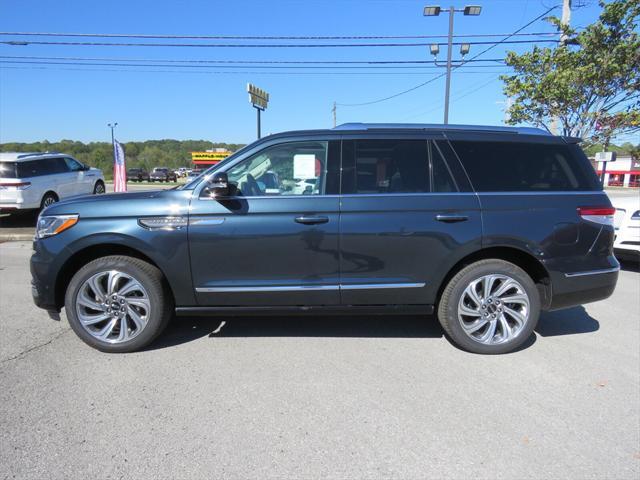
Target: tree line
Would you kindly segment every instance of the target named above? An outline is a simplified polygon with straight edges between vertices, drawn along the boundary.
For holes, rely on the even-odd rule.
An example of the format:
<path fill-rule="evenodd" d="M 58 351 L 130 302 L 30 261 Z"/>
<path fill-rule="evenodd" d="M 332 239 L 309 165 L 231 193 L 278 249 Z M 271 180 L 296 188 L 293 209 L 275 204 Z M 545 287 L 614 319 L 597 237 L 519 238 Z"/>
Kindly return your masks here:
<path fill-rule="evenodd" d="M 150 140 L 142 142 L 127 142 L 123 144 L 127 164 L 127 168 L 139 167 L 149 171 L 158 166 L 173 168 L 192 166 L 191 157 L 191 152 L 208 150 L 216 148 L 225 148 L 233 152 L 245 145 L 221 142 L 213 142 L 202 140 L 180 140 L 164 139 L 162 140 Z M 57 152 L 69 154 L 80 161 L 94 167 L 102 169 L 107 177 L 111 177 L 113 168 L 113 150 L 110 142 L 94 142 L 86 143 L 70 140 L 62 140 L 58 142 L 50 142 L 46 140 L 40 142 L 26 143 L 1 143 L 0 152 Z"/>

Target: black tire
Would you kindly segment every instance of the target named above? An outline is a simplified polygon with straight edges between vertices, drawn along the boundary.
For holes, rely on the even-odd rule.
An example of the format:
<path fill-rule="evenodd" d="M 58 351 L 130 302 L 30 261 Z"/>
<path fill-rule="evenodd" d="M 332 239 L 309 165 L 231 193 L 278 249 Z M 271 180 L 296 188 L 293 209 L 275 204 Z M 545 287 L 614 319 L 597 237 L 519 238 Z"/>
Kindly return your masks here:
<path fill-rule="evenodd" d="M 106 193 L 106 191 L 105 184 L 100 180 L 99 180 L 95 183 L 94 187 L 93 194 L 102 194 Z"/>
<path fill-rule="evenodd" d="M 166 327 L 173 314 L 173 301 L 171 293 L 163 280 L 163 275 L 156 267 L 142 260 L 133 257 L 123 256 L 109 256 L 96 259 L 83 266 L 72 278 L 67 288 L 65 298 L 65 312 L 70 325 L 79 338 L 90 346 L 98 350 L 109 353 L 124 353 L 138 351 L 151 343 Z M 151 307 L 147 322 L 142 331 L 136 336 L 130 340 L 115 344 L 99 340 L 90 334 L 79 321 L 75 307 L 77 298 L 80 288 L 86 280 L 97 273 L 111 270 L 116 270 L 132 276 L 144 287 L 148 294 Z"/>
<path fill-rule="evenodd" d="M 58 201 L 59 200 L 57 195 L 53 192 L 47 192 L 43 197 L 41 201 L 41 210 Z"/>
<path fill-rule="evenodd" d="M 541 306 L 538 289 L 528 274 L 516 265 L 500 259 L 486 259 L 474 263 L 462 269 L 449 281 L 440 298 L 437 313 L 439 321 L 450 339 L 459 347 L 470 352 L 482 354 L 501 354 L 510 352 L 522 345 L 532 334 L 539 318 Z M 475 280 L 490 274 L 506 275 L 510 277 L 521 285 L 528 297 L 529 305 L 529 313 L 527 321 L 515 337 L 502 343 L 492 344 L 485 344 L 471 338 L 464 330 L 458 316 L 458 306 L 465 289 Z"/>

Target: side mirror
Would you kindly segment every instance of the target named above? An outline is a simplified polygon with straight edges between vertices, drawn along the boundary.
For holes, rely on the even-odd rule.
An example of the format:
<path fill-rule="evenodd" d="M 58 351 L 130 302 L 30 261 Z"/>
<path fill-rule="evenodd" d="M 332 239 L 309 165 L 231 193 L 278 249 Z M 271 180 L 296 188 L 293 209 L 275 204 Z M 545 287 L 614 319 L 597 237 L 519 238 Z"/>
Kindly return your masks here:
<path fill-rule="evenodd" d="M 208 179 L 207 185 L 205 189 L 209 196 L 216 197 L 224 197 L 229 195 L 229 188 L 228 177 L 225 172 L 220 172 L 218 173 L 214 173 L 212 178 Z"/>
<path fill-rule="evenodd" d="M 90 166 L 86 164 L 82 164 L 83 169 L 81 170 L 86 171 L 90 170 L 91 167 Z"/>

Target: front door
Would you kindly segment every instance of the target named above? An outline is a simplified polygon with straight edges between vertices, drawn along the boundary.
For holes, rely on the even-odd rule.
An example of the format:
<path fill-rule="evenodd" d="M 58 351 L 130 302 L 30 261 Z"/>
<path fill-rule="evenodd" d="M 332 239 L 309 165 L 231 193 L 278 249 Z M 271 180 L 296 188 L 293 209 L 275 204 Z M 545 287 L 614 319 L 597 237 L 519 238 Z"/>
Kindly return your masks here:
<path fill-rule="evenodd" d="M 271 306 L 336 305 L 340 303 L 338 238 L 339 230 L 339 199 L 337 195 L 339 171 L 339 143 L 335 141 L 320 141 L 311 140 L 275 143 L 249 155 L 225 168 L 231 187 L 229 196 L 224 198 L 210 198 L 204 189 L 197 188 L 192 199 L 189 223 L 189 235 L 192 277 L 198 303 L 204 306 Z"/>
<path fill-rule="evenodd" d="M 462 185 L 442 157 L 441 147 L 425 138 L 396 138 L 345 139 L 343 143 L 343 192 L 341 210 L 341 298 L 344 305 L 386 305 L 393 304 L 430 305 L 435 303 L 441 279 L 456 260 L 481 246 L 481 221 L 479 204 L 475 194 L 468 192 L 468 185 Z"/>

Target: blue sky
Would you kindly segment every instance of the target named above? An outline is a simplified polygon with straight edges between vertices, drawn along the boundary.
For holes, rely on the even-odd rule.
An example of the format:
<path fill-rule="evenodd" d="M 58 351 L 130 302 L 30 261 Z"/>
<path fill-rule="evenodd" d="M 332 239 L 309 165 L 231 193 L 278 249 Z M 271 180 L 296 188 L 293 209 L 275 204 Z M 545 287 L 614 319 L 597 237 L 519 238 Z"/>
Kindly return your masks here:
<path fill-rule="evenodd" d="M 121 141 L 172 138 L 250 143 L 255 137 L 255 112 L 248 102 L 245 83 L 251 82 L 268 91 L 272 98 L 263 118 L 263 134 L 293 129 L 332 127 L 332 103 L 362 103 L 388 96 L 426 81 L 443 71 L 439 69 L 359 69 L 259 70 L 253 67 L 227 69 L 215 68 L 64 66 L 2 63 L 0 67 L 0 142 L 72 139 L 84 141 L 107 141 L 110 137 L 107 122 L 118 121 L 117 136 Z M 448 16 L 423 17 L 422 8 L 437 1 L 393 0 L 274 0 L 192 1 L 132 0 L 90 1 L 0 0 L 0 30 L 6 32 L 122 33 L 137 34 L 208 35 L 446 35 Z M 0 56 L 78 57 L 177 60 L 429 60 L 428 47 L 326 48 L 194 48 L 33 45 L 23 46 L 0 45 Z M 508 71 L 498 65 L 491 67 L 465 67 L 466 71 L 453 73 L 450 114 L 450 123 L 499 124 L 503 121 L 504 98 L 498 74 Z M 338 107 L 337 121 L 442 123 L 444 78 L 424 87 L 385 102 L 357 107 Z M 471 2 L 446 2 L 461 7 L 469 3 L 483 5 L 480 17 L 455 16 L 455 34 L 511 33 L 557 3 L 551 0 L 483 0 Z M 595 0 L 583 0 L 572 16 L 572 26 L 586 25 L 598 17 L 599 8 Z M 531 44 L 500 46 L 480 58 L 502 58 L 507 48 L 520 52 L 531 48 Z M 541 20 L 524 32 L 553 32 L 552 27 Z M 407 42 L 428 43 L 432 40 L 362 40 L 358 42 Z M 146 42 L 138 39 L 83 39 L 90 41 L 117 41 Z M 473 45 L 469 57 L 481 51 L 487 45 Z M 170 43 L 198 43 L 194 40 L 163 40 Z M 66 40 L 61 38 L 31 38 L 27 40 Z M 2 36 L 3 40 L 26 40 L 18 37 Z M 446 49 L 442 47 L 439 59 L 444 60 Z M 500 37 L 475 39 L 498 41 Z M 243 43 L 233 39 L 219 43 Z M 314 43 L 302 40 L 288 43 Z"/>

